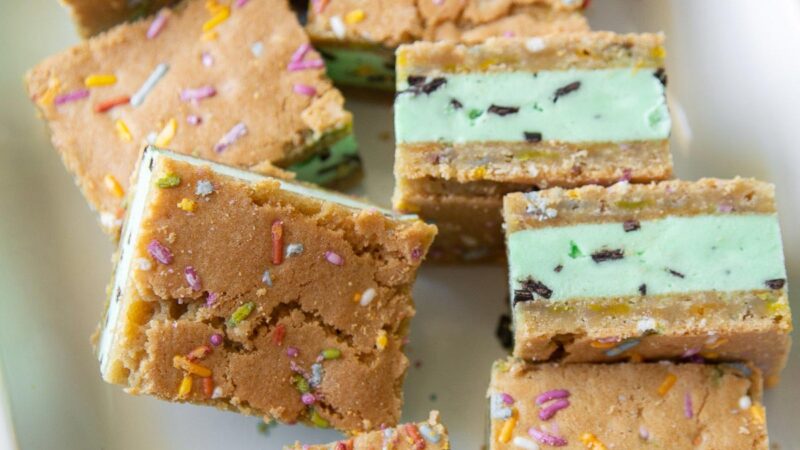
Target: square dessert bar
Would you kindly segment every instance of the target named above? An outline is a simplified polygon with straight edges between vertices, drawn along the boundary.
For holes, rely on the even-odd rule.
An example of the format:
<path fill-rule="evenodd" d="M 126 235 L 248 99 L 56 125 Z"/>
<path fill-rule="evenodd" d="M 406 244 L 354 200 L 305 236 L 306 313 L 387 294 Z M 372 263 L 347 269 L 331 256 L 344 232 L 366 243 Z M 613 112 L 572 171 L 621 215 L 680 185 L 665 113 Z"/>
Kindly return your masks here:
<path fill-rule="evenodd" d="M 589 31 L 588 23 L 580 11 L 584 2 L 573 0 L 508 0 L 488 2 L 484 0 L 310 0 L 306 29 L 325 60 L 329 76 L 337 83 L 391 90 L 395 88 L 394 52 L 398 45 L 421 40 L 431 41 L 446 40 L 475 43 L 493 36 L 535 36 L 556 33 Z"/>
<path fill-rule="evenodd" d="M 440 422 L 438 411 L 432 411 L 428 420 L 424 422 L 403 424 L 395 428 L 388 428 L 378 431 L 363 433 L 349 439 L 323 445 L 303 445 L 297 442 L 292 446 L 284 446 L 284 450 L 416 450 L 450 450 L 450 445 L 447 430 Z"/>
<path fill-rule="evenodd" d="M 167 400 L 209 405 L 290 423 L 301 422 L 353 432 L 395 425 L 400 415 L 403 379 L 408 363 L 402 349 L 414 307 L 411 295 L 412 282 L 437 230 L 412 216 L 397 216 L 348 197 L 177 154 L 150 148 L 145 151 L 124 228 L 109 301 L 96 342 L 103 380 L 123 385 L 129 393 L 151 395 Z"/>
<path fill-rule="evenodd" d="M 85 39 L 107 30 L 120 23 L 142 19 L 156 12 L 161 8 L 176 3 L 176 0 L 60 0 L 68 8 L 78 28 L 79 32 Z"/>
<path fill-rule="evenodd" d="M 110 31 L 43 61 L 26 76 L 29 93 L 52 130 L 52 141 L 92 207 L 98 211 L 105 229 L 118 233 L 130 179 L 143 147 L 148 143 L 206 159 L 255 171 L 263 170 L 272 163 L 285 168 L 331 152 L 327 149 L 351 134 L 351 114 L 343 109 L 343 98 L 326 77 L 322 60 L 309 44 L 308 39 L 285 0 L 253 0 L 225 5 L 199 0 L 190 0 L 149 20 L 120 25 Z M 351 168 L 358 163 L 352 147 L 346 162 Z M 303 164 L 329 167 L 330 160 L 318 160 Z M 340 174 L 336 166 L 322 173 Z M 319 180 L 314 175 L 305 181 Z"/>
<path fill-rule="evenodd" d="M 516 359 L 498 360 L 493 367 L 489 391 L 491 427 L 490 450 L 552 448 L 604 450 L 609 449 L 659 448 L 670 449 L 768 449 L 768 442 L 765 411 L 761 403 L 762 383 L 759 372 L 745 365 L 719 365 L 654 363 L 588 364 L 529 364 Z"/>
<path fill-rule="evenodd" d="M 589 186 L 570 190 L 555 188 L 537 192 L 508 194 L 504 207 L 515 342 L 514 356 L 532 360 L 558 359 L 567 362 L 606 362 L 627 359 L 659 359 L 674 358 L 751 361 L 763 371 L 768 385 L 774 385 L 787 359 L 790 342 L 791 320 L 781 239 L 772 184 L 738 178 L 730 180 L 704 179 L 694 182 L 676 180 L 644 185 L 620 183 L 610 187 Z"/>
<path fill-rule="evenodd" d="M 555 186 L 572 187 L 587 184 L 609 185 L 621 179 L 639 183 L 670 178 L 672 166 L 668 145 L 671 123 L 666 101 L 663 36 L 651 34 L 627 35 L 600 32 L 517 39 L 493 39 L 474 47 L 447 42 L 406 44 L 397 51 L 398 91 L 394 104 L 396 145 L 394 206 L 400 211 L 415 212 L 439 225 L 441 235 L 434 247 L 450 259 L 502 258 L 502 196 L 508 192 L 533 190 Z"/>

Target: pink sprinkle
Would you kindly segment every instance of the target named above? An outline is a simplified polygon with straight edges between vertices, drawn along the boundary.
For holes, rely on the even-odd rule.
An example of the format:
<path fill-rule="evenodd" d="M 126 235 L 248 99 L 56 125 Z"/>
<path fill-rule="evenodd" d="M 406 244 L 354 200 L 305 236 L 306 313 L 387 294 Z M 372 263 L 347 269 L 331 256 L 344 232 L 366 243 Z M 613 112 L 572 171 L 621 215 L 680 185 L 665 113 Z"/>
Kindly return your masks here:
<path fill-rule="evenodd" d="M 628 168 L 624 168 L 626 169 L 623 169 L 623 174 L 619 181 L 630 181 L 632 177 L 632 169 Z"/>
<path fill-rule="evenodd" d="M 513 405 L 514 403 L 514 399 L 510 394 L 504 393 L 502 393 L 500 394 L 503 401 L 506 405 Z"/>
<path fill-rule="evenodd" d="M 315 12 L 319 14 L 323 11 L 327 3 L 327 1 L 321 0 L 312 0 L 312 4 L 314 5 Z"/>
<path fill-rule="evenodd" d="M 216 302 L 218 298 L 218 294 L 214 292 L 210 292 L 208 295 L 205 305 L 208 307 L 212 306 Z"/>
<path fill-rule="evenodd" d="M 682 358 L 687 358 L 691 357 L 700 353 L 701 349 L 699 348 L 690 348 L 686 350 L 685 350 L 683 354 L 682 353 Z"/>
<path fill-rule="evenodd" d="M 548 445 L 555 446 L 566 446 L 568 442 L 564 438 L 554 435 L 548 433 L 538 429 L 531 427 L 528 431 L 529 435 L 541 443 Z"/>
<path fill-rule="evenodd" d="M 598 339 L 597 340 L 598 342 L 603 343 L 616 343 L 621 341 L 621 338 L 618 336 L 614 336 L 610 337 L 606 337 Z"/>
<path fill-rule="evenodd" d="M 293 89 L 295 93 L 308 96 L 313 96 L 317 93 L 316 89 L 312 86 L 304 84 L 299 84 L 299 83 L 294 85 Z"/>
<path fill-rule="evenodd" d="M 722 213 L 729 213 L 733 211 L 733 205 L 732 205 L 728 203 L 722 203 L 718 205 L 718 211 Z"/>
<path fill-rule="evenodd" d="M 568 398 L 570 396 L 570 392 L 568 390 L 560 389 L 556 389 L 554 390 L 550 390 L 538 395 L 535 400 L 536 405 L 541 405 L 549 401 L 556 399 Z"/>
<path fill-rule="evenodd" d="M 181 90 L 180 98 L 184 101 L 198 101 L 206 98 L 211 97 L 216 95 L 216 89 L 212 86 L 204 86 L 199 88 L 193 89 L 189 88 Z"/>
<path fill-rule="evenodd" d="M 202 123 L 202 119 L 200 116 L 196 115 L 188 115 L 186 119 L 187 123 L 194 126 L 200 125 Z"/>
<path fill-rule="evenodd" d="M 303 404 L 307 405 L 311 405 L 315 403 L 316 399 L 314 395 L 310 393 L 303 393 L 301 397 Z"/>
<path fill-rule="evenodd" d="M 690 392 L 687 391 L 685 394 L 684 401 L 684 411 L 685 417 L 689 419 L 693 418 L 693 405 L 691 396 Z"/>
<path fill-rule="evenodd" d="M 240 8 L 244 6 L 248 3 L 249 0 L 236 0 L 235 5 L 238 8 Z"/>
<path fill-rule="evenodd" d="M 294 358 L 298 356 L 299 354 L 299 350 L 295 347 L 290 347 L 292 346 L 288 347 L 286 352 L 288 357 Z"/>
<path fill-rule="evenodd" d="M 317 59 L 313 60 L 307 60 L 292 62 L 288 63 L 287 69 L 290 71 L 299 71 L 311 69 L 319 69 L 324 67 L 324 61 L 321 59 Z"/>
<path fill-rule="evenodd" d="M 290 59 L 290 63 L 295 63 L 303 60 L 306 55 L 312 48 L 309 43 L 304 43 L 299 46 L 292 55 Z"/>
<path fill-rule="evenodd" d="M 54 100 L 55 105 L 61 105 L 67 103 L 85 98 L 89 96 L 89 91 L 86 89 L 79 89 L 74 91 L 64 94 L 57 96 Z"/>
<path fill-rule="evenodd" d="M 445 0 L 432 0 L 432 1 L 435 5 L 440 6 L 444 4 Z"/>
<path fill-rule="evenodd" d="M 147 31 L 146 36 L 148 39 L 152 39 L 158 36 L 158 34 L 162 31 L 166 24 L 168 17 L 166 10 L 162 9 L 158 14 L 151 24 Z"/>
<path fill-rule="evenodd" d="M 195 269 L 191 266 L 187 266 L 184 271 L 186 281 L 189 285 L 193 291 L 199 291 L 201 288 L 201 284 L 200 279 Z"/>
<path fill-rule="evenodd" d="M 421 258 L 422 254 L 422 249 L 419 247 L 414 247 L 416 248 L 412 249 L 411 256 L 413 261 L 417 261 Z"/>
<path fill-rule="evenodd" d="M 538 414 L 539 418 L 544 421 L 548 420 L 554 416 L 560 410 L 566 408 L 570 405 L 569 401 L 565 399 L 558 399 L 541 408 Z"/>
<path fill-rule="evenodd" d="M 202 52 L 201 57 L 201 61 L 203 65 L 207 67 L 211 67 L 212 66 L 214 62 L 214 58 L 213 57 L 210 53 L 206 52 Z"/>
<path fill-rule="evenodd" d="M 214 347 L 221 345 L 223 342 L 223 337 L 220 333 L 215 333 L 210 336 L 210 342 Z"/>
<path fill-rule="evenodd" d="M 515 33 L 512 31 L 504 31 L 502 35 L 507 38 L 511 38 L 515 36 Z"/>
<path fill-rule="evenodd" d="M 326 251 L 325 253 L 325 257 L 328 262 L 335 265 L 340 266 L 344 265 L 344 260 L 341 256 L 336 253 L 332 251 Z"/>
<path fill-rule="evenodd" d="M 217 153 L 221 152 L 234 143 L 239 139 L 247 134 L 247 128 L 243 122 L 239 122 L 230 129 L 215 146 L 214 148 Z"/>
<path fill-rule="evenodd" d="M 148 244 L 147 249 L 149 254 L 160 263 L 167 265 L 171 263 L 173 259 L 173 255 L 169 249 L 163 245 L 158 241 L 158 240 L 154 239 Z"/>

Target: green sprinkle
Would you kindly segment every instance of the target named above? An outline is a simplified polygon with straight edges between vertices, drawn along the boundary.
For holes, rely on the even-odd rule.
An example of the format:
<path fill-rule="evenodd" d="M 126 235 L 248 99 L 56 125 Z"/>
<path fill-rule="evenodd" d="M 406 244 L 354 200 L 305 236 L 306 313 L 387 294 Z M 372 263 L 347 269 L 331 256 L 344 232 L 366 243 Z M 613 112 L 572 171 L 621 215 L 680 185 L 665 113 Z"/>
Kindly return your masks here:
<path fill-rule="evenodd" d="M 330 426 L 328 421 L 317 413 L 313 408 L 310 412 L 310 420 L 313 425 L 319 428 L 327 428 Z"/>
<path fill-rule="evenodd" d="M 158 179 L 155 184 L 160 188 L 164 189 L 167 188 L 171 188 L 179 186 L 181 182 L 181 178 L 177 174 L 170 172 L 163 177 Z"/>
<path fill-rule="evenodd" d="M 340 358 L 341 354 L 341 350 L 334 348 L 330 348 L 322 351 L 322 355 L 325 360 L 331 360 Z"/>
<path fill-rule="evenodd" d="M 230 318 L 227 323 L 229 327 L 236 327 L 239 323 L 247 318 L 252 312 L 255 306 L 253 302 L 249 302 L 236 309 Z"/>
<path fill-rule="evenodd" d="M 577 244 L 573 241 L 570 241 L 570 248 L 569 257 L 574 259 L 578 257 L 583 255 L 580 249 Z"/>
<path fill-rule="evenodd" d="M 470 109 L 468 113 L 468 115 L 469 119 L 473 120 L 476 119 L 482 115 L 484 113 L 480 110 L 476 109 Z"/>
<path fill-rule="evenodd" d="M 297 374 L 292 377 L 292 382 L 300 393 L 306 393 L 310 392 L 310 387 L 308 381 L 302 376 Z"/>

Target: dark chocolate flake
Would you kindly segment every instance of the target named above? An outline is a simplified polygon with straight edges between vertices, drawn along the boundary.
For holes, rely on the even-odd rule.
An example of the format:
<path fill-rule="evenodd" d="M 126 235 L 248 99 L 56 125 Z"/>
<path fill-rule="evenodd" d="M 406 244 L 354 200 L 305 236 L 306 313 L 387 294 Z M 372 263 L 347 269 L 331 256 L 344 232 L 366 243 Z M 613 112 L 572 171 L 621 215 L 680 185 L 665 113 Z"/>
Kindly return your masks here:
<path fill-rule="evenodd" d="M 502 116 L 506 116 L 506 115 L 518 113 L 520 107 L 506 106 L 502 106 L 493 104 L 488 108 L 488 112 Z"/>
<path fill-rule="evenodd" d="M 668 79 L 664 68 L 658 68 L 654 73 L 654 75 L 661 83 L 666 88 Z"/>
<path fill-rule="evenodd" d="M 786 280 L 784 279 L 773 279 L 765 281 L 765 285 L 771 289 L 776 290 L 782 289 L 784 287 Z"/>
<path fill-rule="evenodd" d="M 407 82 L 409 86 L 417 86 L 422 85 L 425 81 L 426 77 L 422 76 L 410 75 L 407 78 Z"/>
<path fill-rule="evenodd" d="M 667 268 L 667 272 L 674 276 L 681 278 L 685 278 L 685 275 L 682 273 L 669 268 Z"/>
<path fill-rule="evenodd" d="M 430 94 L 442 86 L 447 82 L 445 78 L 441 77 L 433 79 L 427 83 L 423 84 L 421 87 L 422 92 L 426 94 Z"/>
<path fill-rule="evenodd" d="M 554 268 L 554 272 L 559 273 L 562 271 L 563 267 L 563 265 L 559 264 Z"/>
<path fill-rule="evenodd" d="M 524 134 L 525 141 L 529 143 L 537 143 L 542 141 L 542 133 L 538 132 L 529 132 L 525 131 Z"/>
<path fill-rule="evenodd" d="M 641 228 L 640 223 L 639 221 L 635 220 L 628 220 L 623 223 L 623 228 L 625 232 L 629 232 L 638 230 Z"/>
<path fill-rule="evenodd" d="M 570 93 L 575 91 L 579 89 L 581 85 L 581 81 L 576 81 L 559 88 L 555 92 L 554 96 L 553 103 L 556 103 L 559 98 Z"/>
<path fill-rule="evenodd" d="M 605 249 L 596 252 L 591 255 L 594 262 L 598 263 L 611 260 L 616 260 L 624 258 L 624 253 L 622 249 Z"/>
<path fill-rule="evenodd" d="M 647 294 L 647 287 L 644 283 L 640 285 L 638 289 L 641 295 L 643 296 Z"/>
<path fill-rule="evenodd" d="M 524 289 L 514 290 L 513 304 L 515 305 L 520 302 L 533 301 L 533 293 L 529 291 Z"/>
<path fill-rule="evenodd" d="M 522 282 L 523 286 L 529 291 L 537 294 L 542 297 L 546 299 L 550 298 L 552 294 L 552 290 L 545 285 L 541 282 L 537 281 L 529 277 Z"/>
<path fill-rule="evenodd" d="M 463 104 L 459 101 L 457 99 L 453 98 L 450 102 L 450 106 L 454 109 L 461 109 L 463 106 Z"/>

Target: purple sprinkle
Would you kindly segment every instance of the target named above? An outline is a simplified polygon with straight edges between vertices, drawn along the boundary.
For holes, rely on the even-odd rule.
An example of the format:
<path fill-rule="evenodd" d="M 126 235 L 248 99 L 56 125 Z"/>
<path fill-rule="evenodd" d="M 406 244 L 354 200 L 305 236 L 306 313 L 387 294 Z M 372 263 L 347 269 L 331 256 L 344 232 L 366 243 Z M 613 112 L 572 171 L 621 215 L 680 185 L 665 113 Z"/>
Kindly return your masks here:
<path fill-rule="evenodd" d="M 682 353 L 682 358 L 688 358 L 698 354 L 702 350 L 699 348 L 690 348 L 686 350 L 685 350 L 683 354 Z"/>
<path fill-rule="evenodd" d="M 729 213 L 733 211 L 733 205 L 728 203 L 722 203 L 718 205 L 718 212 L 723 213 Z"/>
<path fill-rule="evenodd" d="M 564 438 L 550 434 L 541 430 L 531 427 L 528 431 L 529 435 L 539 442 L 547 445 L 556 446 L 566 446 L 567 442 Z"/>
<path fill-rule="evenodd" d="M 422 250 L 420 247 L 416 247 L 412 250 L 411 254 L 412 260 L 417 261 L 421 258 L 422 254 Z"/>
<path fill-rule="evenodd" d="M 214 292 L 210 292 L 208 295 L 205 305 L 208 307 L 212 306 L 216 302 L 218 298 L 218 294 Z"/>
<path fill-rule="evenodd" d="M 502 393 L 500 394 L 503 401 L 506 405 L 513 405 L 514 403 L 514 398 L 510 395 L 506 393 Z"/>
<path fill-rule="evenodd" d="M 317 93 L 316 89 L 312 86 L 298 83 L 294 85 L 293 90 L 296 93 L 303 95 L 309 96 L 313 96 Z"/>
<path fill-rule="evenodd" d="M 557 399 L 547 405 L 542 407 L 538 414 L 540 420 L 544 421 L 548 420 L 554 416 L 559 410 L 566 408 L 570 405 L 569 401 L 565 399 Z"/>
<path fill-rule="evenodd" d="M 214 62 L 214 58 L 213 57 L 210 53 L 206 52 L 202 52 L 201 57 L 201 61 L 203 65 L 207 67 L 211 67 L 212 66 Z"/>
<path fill-rule="evenodd" d="M 298 356 L 299 354 L 299 350 L 295 347 L 289 346 L 291 347 L 287 347 L 286 353 L 290 358 L 294 358 Z"/>
<path fill-rule="evenodd" d="M 158 36 L 158 35 L 163 29 L 166 24 L 168 17 L 166 10 L 162 9 L 158 14 L 151 24 L 147 31 L 146 36 L 148 39 L 152 39 Z"/>
<path fill-rule="evenodd" d="M 181 100 L 186 101 L 198 101 L 210 97 L 215 96 L 217 92 L 213 86 L 204 86 L 194 89 L 189 88 L 181 90 L 180 96 Z"/>
<path fill-rule="evenodd" d="M 685 394 L 684 401 L 684 411 L 685 417 L 689 419 L 693 418 L 693 405 L 691 396 L 690 392 L 687 391 Z"/>
<path fill-rule="evenodd" d="M 319 69 L 324 67 L 324 62 L 320 59 L 316 59 L 314 60 L 310 60 L 291 62 L 288 65 L 287 69 L 290 71 L 299 71 L 311 69 Z"/>
<path fill-rule="evenodd" d="M 85 98 L 89 96 L 89 90 L 85 89 L 79 89 L 74 91 L 64 94 L 57 96 L 54 100 L 54 105 L 61 105 L 67 103 Z"/>
<path fill-rule="evenodd" d="M 187 123 L 194 126 L 200 125 L 202 122 L 202 117 L 201 117 L 197 115 L 188 115 L 186 119 Z"/>
<path fill-rule="evenodd" d="M 626 182 L 631 180 L 632 176 L 632 169 L 628 168 L 624 168 L 623 171 L 622 177 L 618 180 L 621 181 Z"/>
<path fill-rule="evenodd" d="M 223 337 L 220 333 L 215 333 L 210 336 L 210 342 L 213 346 L 217 347 L 223 343 Z"/>
<path fill-rule="evenodd" d="M 338 254 L 332 251 L 326 251 L 325 254 L 325 259 L 330 263 L 338 266 L 342 266 L 344 263 L 344 259 Z"/>
<path fill-rule="evenodd" d="M 173 255 L 169 249 L 163 245 L 158 241 L 158 240 L 154 239 L 148 244 L 147 249 L 149 254 L 160 263 L 167 265 L 171 263 L 173 259 Z"/>
<path fill-rule="evenodd" d="M 247 134 L 248 130 L 245 124 L 241 122 L 239 122 L 230 129 L 215 146 L 214 148 L 217 153 L 220 153 L 239 139 Z"/>
<path fill-rule="evenodd" d="M 195 269 L 191 266 L 187 266 L 184 271 L 185 277 L 187 282 L 193 291 L 199 291 L 201 288 L 201 284 L 200 279 Z"/>
<path fill-rule="evenodd" d="M 314 395 L 310 393 L 303 393 L 301 397 L 303 404 L 307 405 L 311 405 L 315 403 L 316 399 Z"/>
<path fill-rule="evenodd" d="M 556 399 L 568 398 L 570 395 L 570 391 L 563 389 L 557 389 L 551 390 L 538 395 L 535 400 L 536 405 L 541 405 L 549 401 Z"/>
<path fill-rule="evenodd" d="M 244 6 L 248 3 L 249 0 L 236 0 L 235 5 L 238 8 L 240 8 Z"/>
<path fill-rule="evenodd" d="M 312 48 L 310 44 L 304 43 L 299 46 L 295 51 L 290 58 L 290 63 L 296 63 L 302 61 L 303 59 L 310 50 Z"/>

